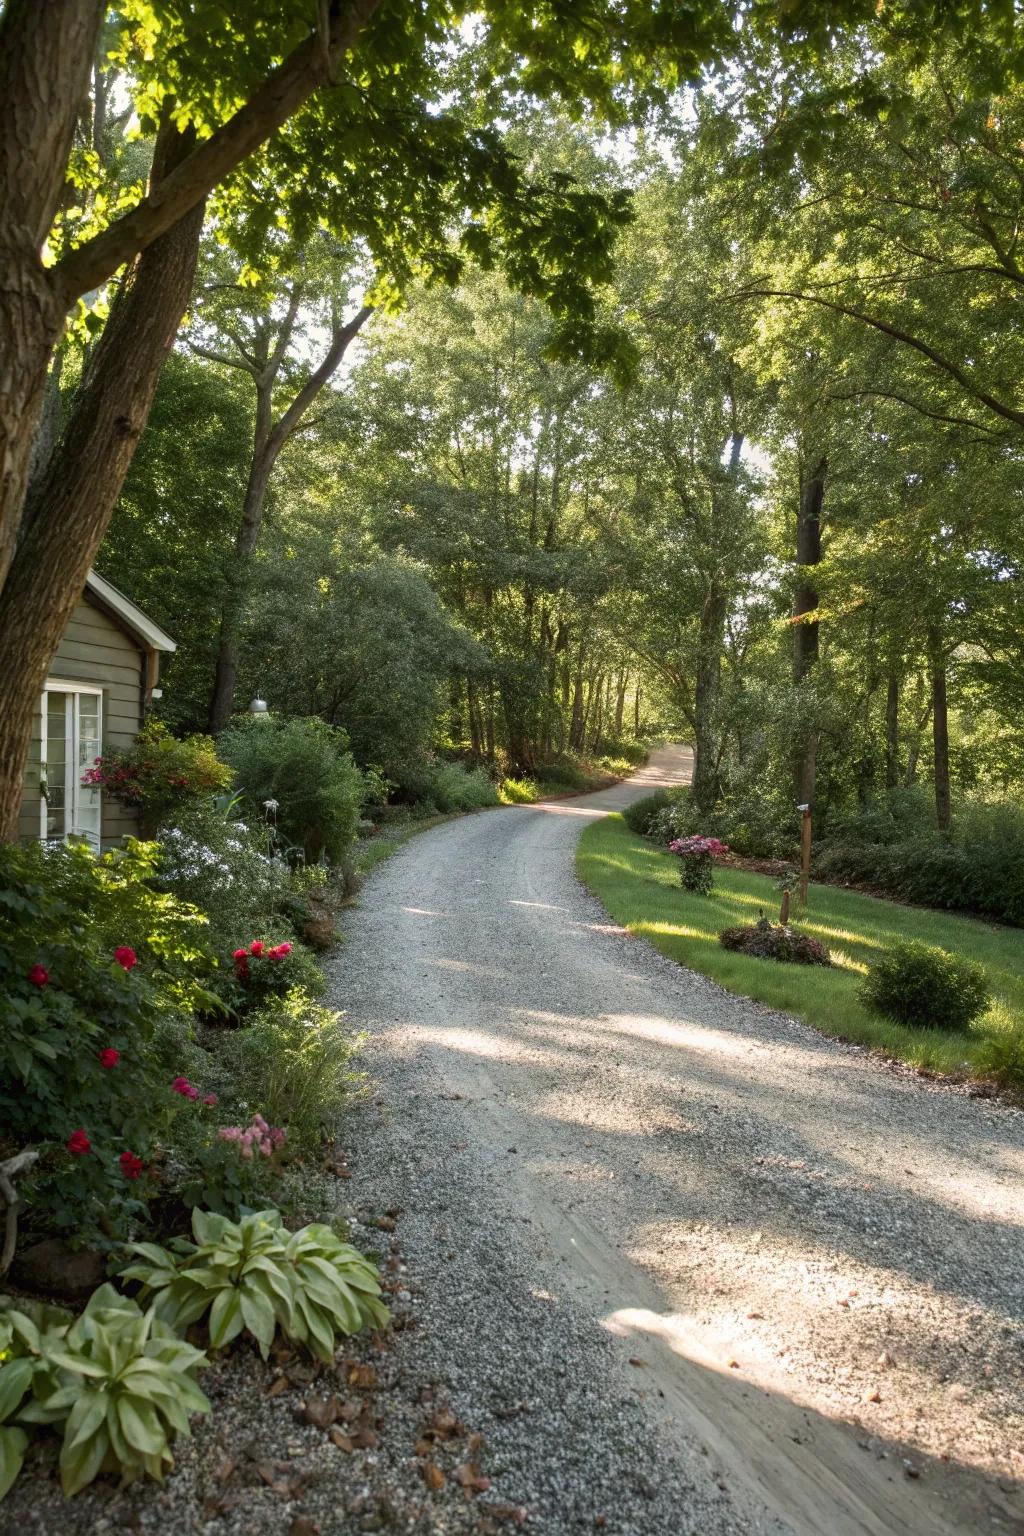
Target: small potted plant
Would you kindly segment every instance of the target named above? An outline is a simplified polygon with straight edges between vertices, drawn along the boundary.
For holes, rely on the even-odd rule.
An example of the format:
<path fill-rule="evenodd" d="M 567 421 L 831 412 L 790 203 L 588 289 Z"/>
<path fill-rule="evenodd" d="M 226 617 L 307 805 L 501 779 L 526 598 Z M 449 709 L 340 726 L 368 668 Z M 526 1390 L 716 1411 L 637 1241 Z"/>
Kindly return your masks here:
<path fill-rule="evenodd" d="M 669 850 L 681 859 L 681 883 L 686 890 L 708 896 L 713 890 L 713 860 L 729 851 L 728 846 L 715 837 L 697 834 L 675 839 L 669 845 Z"/>

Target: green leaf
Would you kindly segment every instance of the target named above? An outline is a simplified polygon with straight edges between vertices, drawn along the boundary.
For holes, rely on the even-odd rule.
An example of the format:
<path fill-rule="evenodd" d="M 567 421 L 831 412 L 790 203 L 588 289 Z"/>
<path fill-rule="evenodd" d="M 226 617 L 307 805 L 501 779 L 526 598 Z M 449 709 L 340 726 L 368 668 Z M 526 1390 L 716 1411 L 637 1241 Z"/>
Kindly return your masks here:
<path fill-rule="evenodd" d="M 160 1426 L 158 1418 L 152 1406 L 140 1397 L 122 1394 L 117 1397 L 117 1414 L 121 1429 L 127 1442 L 136 1450 L 144 1454 L 158 1454 L 166 1447 L 167 1438 Z"/>
<path fill-rule="evenodd" d="M 105 1418 L 109 1401 L 109 1395 L 104 1389 L 83 1392 L 74 1404 L 66 1421 L 64 1442 L 69 1451 L 90 1438 Z"/>
<path fill-rule="evenodd" d="M 276 1320 L 273 1308 L 267 1298 L 256 1286 L 243 1283 L 240 1292 L 241 1312 L 246 1327 L 260 1344 L 262 1357 L 266 1358 L 276 1330 Z"/>
<path fill-rule="evenodd" d="M 31 1359 L 21 1358 L 9 1362 L 0 1369 L 0 1422 L 10 1417 L 21 1401 L 31 1382 L 36 1367 Z"/>
<path fill-rule="evenodd" d="M 0 1500 L 7 1493 L 21 1469 L 29 1438 L 22 1429 L 12 1426 L 0 1427 Z"/>
<path fill-rule="evenodd" d="M 209 1326 L 211 1346 L 215 1348 L 222 1348 L 241 1332 L 244 1325 L 239 1291 L 233 1286 L 218 1295 L 211 1309 Z"/>

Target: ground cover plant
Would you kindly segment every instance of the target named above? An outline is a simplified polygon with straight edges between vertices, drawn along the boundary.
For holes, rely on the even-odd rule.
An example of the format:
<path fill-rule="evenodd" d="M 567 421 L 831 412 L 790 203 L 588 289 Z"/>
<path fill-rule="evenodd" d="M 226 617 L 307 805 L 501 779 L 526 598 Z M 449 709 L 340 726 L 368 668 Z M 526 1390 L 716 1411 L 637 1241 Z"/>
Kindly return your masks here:
<path fill-rule="evenodd" d="M 714 895 L 707 897 L 680 890 L 675 857 L 633 834 L 618 815 L 589 824 L 583 831 L 578 854 L 579 875 L 618 922 L 681 964 L 711 977 L 723 986 L 800 1018 L 826 1033 L 857 1041 L 926 1069 L 954 1074 L 997 1075 L 1016 1090 L 1024 1089 L 1020 1068 L 1024 1021 L 1024 951 L 1016 930 L 951 914 L 912 909 L 860 893 L 817 884 L 811 886 L 807 913 L 798 915 L 798 929 L 829 947 L 832 967 L 778 965 L 721 947 L 720 931 L 777 912 L 780 896 L 770 877 L 728 866 L 718 870 Z M 889 948 L 909 938 L 976 961 L 984 970 L 993 1001 L 967 1030 L 914 1029 L 871 1011 L 860 996 L 867 971 Z"/>

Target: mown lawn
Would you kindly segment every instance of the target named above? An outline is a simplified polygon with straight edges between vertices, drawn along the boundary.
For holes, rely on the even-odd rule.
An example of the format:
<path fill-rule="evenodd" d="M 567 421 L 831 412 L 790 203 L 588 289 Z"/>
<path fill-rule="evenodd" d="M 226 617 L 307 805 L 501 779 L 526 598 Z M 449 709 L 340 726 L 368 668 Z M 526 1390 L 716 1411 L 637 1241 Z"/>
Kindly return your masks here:
<path fill-rule="evenodd" d="M 589 824 L 582 835 L 577 856 L 577 872 L 617 922 L 681 964 L 707 975 L 724 987 L 794 1015 L 826 1033 L 863 1043 L 931 1071 L 961 1075 L 1001 1075 L 1012 1081 L 1024 1067 L 1024 931 L 954 915 L 908 907 L 830 886 L 811 885 L 807 913 L 798 917 L 799 927 L 828 944 L 834 961 L 833 969 L 780 964 L 730 952 L 717 943 L 718 932 L 729 925 L 756 920 L 761 911 L 777 922 L 780 896 L 769 876 L 728 868 L 716 868 L 716 889 L 710 898 L 692 895 L 680 886 L 678 859 L 631 833 L 618 815 Z M 988 1012 L 967 1035 L 905 1028 L 869 1013 L 858 999 L 859 984 L 874 956 L 897 938 L 911 938 L 968 955 L 986 967 L 995 1001 Z"/>

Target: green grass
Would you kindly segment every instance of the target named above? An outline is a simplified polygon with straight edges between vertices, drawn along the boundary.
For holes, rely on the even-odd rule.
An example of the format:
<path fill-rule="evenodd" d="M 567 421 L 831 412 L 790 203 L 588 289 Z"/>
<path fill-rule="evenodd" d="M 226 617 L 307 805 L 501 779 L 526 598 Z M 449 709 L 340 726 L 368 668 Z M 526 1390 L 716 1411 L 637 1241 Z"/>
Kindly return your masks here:
<path fill-rule="evenodd" d="M 829 945 L 834 964 L 832 969 L 781 964 L 727 951 L 716 940 L 724 927 L 757 919 L 761 910 L 777 922 L 780 895 L 770 877 L 726 867 L 716 868 L 714 893 L 706 898 L 686 892 L 680 884 L 678 860 L 630 832 L 618 815 L 589 824 L 580 840 L 576 866 L 580 877 L 619 923 L 680 964 L 707 975 L 732 992 L 748 996 L 801 1019 L 828 1034 L 856 1041 L 934 1073 L 996 1077 L 1017 1088 L 1024 1088 L 1024 935 L 1021 931 L 955 915 L 908 907 L 827 885 L 811 885 L 806 915 L 798 915 L 799 927 Z M 891 942 L 907 937 L 967 955 L 985 965 L 994 999 L 988 1013 L 966 1035 L 906 1028 L 869 1012 L 858 999 L 859 984 L 873 958 Z"/>
<path fill-rule="evenodd" d="M 423 817 L 410 816 L 408 820 L 388 824 L 383 830 L 357 844 L 354 853 L 354 864 L 359 873 L 365 876 L 380 863 L 387 859 L 412 838 L 434 827 L 467 814 L 476 814 L 476 809 L 467 811 L 455 811 Z"/>

